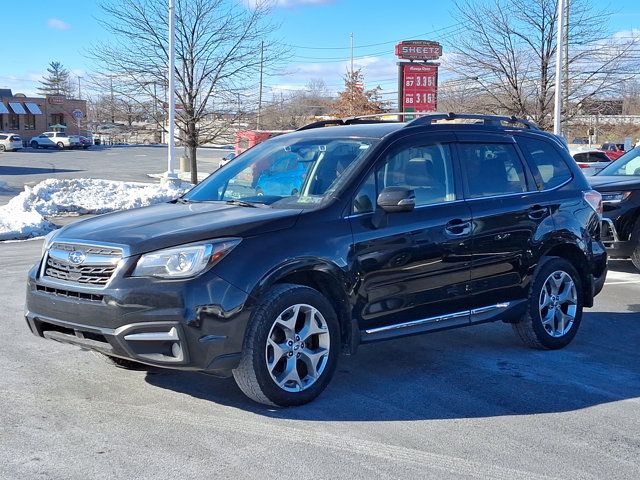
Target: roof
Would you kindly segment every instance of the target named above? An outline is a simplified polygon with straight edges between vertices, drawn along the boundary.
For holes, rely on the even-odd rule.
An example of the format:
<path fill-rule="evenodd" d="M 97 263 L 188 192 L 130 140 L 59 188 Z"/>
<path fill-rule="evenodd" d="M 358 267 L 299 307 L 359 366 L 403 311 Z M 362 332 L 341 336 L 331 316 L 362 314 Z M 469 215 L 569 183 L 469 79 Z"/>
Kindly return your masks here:
<path fill-rule="evenodd" d="M 388 123 L 377 123 L 359 124 L 318 128 L 297 131 L 287 134 L 288 136 L 320 138 L 341 137 L 354 137 L 381 138 L 402 128 L 408 124 L 393 121 Z"/>

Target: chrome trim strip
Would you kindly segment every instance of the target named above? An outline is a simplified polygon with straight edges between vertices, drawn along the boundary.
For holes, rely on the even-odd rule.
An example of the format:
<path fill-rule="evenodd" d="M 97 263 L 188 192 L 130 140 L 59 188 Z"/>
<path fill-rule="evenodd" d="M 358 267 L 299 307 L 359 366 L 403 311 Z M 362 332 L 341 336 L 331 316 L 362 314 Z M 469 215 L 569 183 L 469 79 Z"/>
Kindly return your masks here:
<path fill-rule="evenodd" d="M 366 334 L 373 334 L 387 331 L 400 329 L 418 326 L 426 324 L 435 323 L 462 317 L 478 315 L 496 310 L 500 310 L 508 308 L 511 302 L 505 302 L 469 310 L 422 319 L 396 324 L 364 330 Z"/>
<path fill-rule="evenodd" d="M 173 327 L 167 332 L 148 332 L 129 334 L 124 336 L 124 339 L 128 341 L 180 341 L 177 331 L 175 327 Z"/>
<path fill-rule="evenodd" d="M 77 267 L 84 266 L 92 266 L 117 265 L 121 258 L 120 256 L 112 256 L 91 254 L 87 254 L 84 261 L 80 264 L 74 265 L 69 262 L 69 252 L 68 251 L 55 248 L 51 248 L 48 252 L 49 257 L 55 260 L 65 262 Z"/>
<path fill-rule="evenodd" d="M 62 237 L 56 235 L 52 240 L 50 245 L 47 245 L 47 250 L 49 250 L 53 244 L 59 243 L 62 244 L 72 244 L 77 246 L 90 247 L 103 247 L 107 248 L 120 249 L 122 252 L 122 258 L 126 258 L 131 256 L 131 251 L 130 246 L 123 244 L 114 243 L 90 240 L 92 241 Z"/>
<path fill-rule="evenodd" d="M 606 222 L 611 230 L 613 236 L 614 242 L 620 242 L 617 230 L 614 223 L 611 219 L 607 218 L 603 218 L 602 217 L 601 222 Z"/>

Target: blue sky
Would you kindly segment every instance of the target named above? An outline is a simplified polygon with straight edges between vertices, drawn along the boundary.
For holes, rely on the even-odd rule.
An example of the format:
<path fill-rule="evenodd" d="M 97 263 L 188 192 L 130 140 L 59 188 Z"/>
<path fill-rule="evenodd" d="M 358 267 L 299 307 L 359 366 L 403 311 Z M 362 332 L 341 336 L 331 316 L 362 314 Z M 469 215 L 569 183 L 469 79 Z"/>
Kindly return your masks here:
<path fill-rule="evenodd" d="M 266 97 L 299 88 L 311 79 L 322 78 L 331 90 L 341 87 L 341 76 L 345 71 L 349 54 L 349 36 L 353 31 L 355 64 L 363 69 L 367 88 L 379 84 L 391 95 L 396 88 L 396 70 L 393 49 L 395 41 L 411 38 L 422 38 L 442 41 L 445 51 L 462 31 L 453 14 L 453 0 L 275 0 L 274 19 L 282 25 L 277 36 L 292 47 L 292 57 L 284 75 L 267 79 Z M 109 38 L 94 17 L 101 17 L 97 0 L 13 0 L 11 8 L 13 17 L 21 21 L 3 21 L 3 50 L 8 61 L 0 62 L 0 87 L 12 88 L 14 92 L 33 93 L 42 74 L 51 60 L 59 60 L 76 75 L 84 76 L 92 67 L 82 54 L 83 47 Z M 636 0 L 617 0 L 613 3 L 593 1 L 598 7 L 606 7 L 615 12 L 609 29 L 611 33 L 640 28 L 640 3 Z"/>

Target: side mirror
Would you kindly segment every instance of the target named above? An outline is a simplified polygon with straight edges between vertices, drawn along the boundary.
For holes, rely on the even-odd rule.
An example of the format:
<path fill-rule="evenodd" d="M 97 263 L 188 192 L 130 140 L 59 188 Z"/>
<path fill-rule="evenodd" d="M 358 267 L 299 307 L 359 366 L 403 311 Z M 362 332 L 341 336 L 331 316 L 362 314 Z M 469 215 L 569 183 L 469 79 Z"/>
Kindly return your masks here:
<path fill-rule="evenodd" d="M 377 199 L 377 205 L 383 210 L 388 213 L 409 212 L 413 210 L 415 206 L 415 191 L 407 187 L 395 186 L 385 188 L 379 195 Z"/>

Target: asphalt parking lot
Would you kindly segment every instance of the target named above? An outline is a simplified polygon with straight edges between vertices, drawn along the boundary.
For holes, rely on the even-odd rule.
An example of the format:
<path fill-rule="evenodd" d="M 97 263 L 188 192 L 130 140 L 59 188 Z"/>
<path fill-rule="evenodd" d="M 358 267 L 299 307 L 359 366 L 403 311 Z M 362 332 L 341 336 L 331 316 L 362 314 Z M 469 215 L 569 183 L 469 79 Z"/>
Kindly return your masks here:
<path fill-rule="evenodd" d="M 166 172 L 167 160 L 166 146 L 116 146 L 112 147 L 96 146 L 86 150 L 26 149 L 16 152 L 8 152 L 0 153 L 0 182 L 5 182 L 8 186 L 7 190 L 0 189 L 0 205 L 7 203 L 11 198 L 23 190 L 25 185 L 32 186 L 48 178 L 93 178 L 141 182 L 150 182 L 155 181 L 147 175 Z M 200 148 L 198 152 L 199 171 L 209 173 L 215 170 L 220 159 L 231 150 Z M 183 149 L 176 148 L 176 168 L 178 168 L 178 157 L 184 156 Z"/>
<path fill-rule="evenodd" d="M 268 479 L 369 478 L 640 479 L 640 277 L 626 261 L 611 261 L 607 283 L 594 308 L 586 310 L 580 330 L 572 345 L 561 351 L 534 351 L 521 345 L 507 324 L 490 324 L 381 343 L 361 348 L 356 356 L 341 358 L 334 380 L 315 402 L 295 409 L 270 409 L 247 400 L 232 380 L 157 369 L 129 371 L 114 368 L 87 351 L 32 336 L 23 318 L 25 274 L 40 256 L 41 240 L 0 243 L 0 326 L 0 479 L 245 478 Z M 165 150 L 153 147 L 132 147 L 109 150 L 0 154 L 0 179 L 16 187 L 59 175 L 149 181 L 145 174 L 164 171 Z M 203 170 L 214 163 L 220 152 L 203 151 Z"/>
<path fill-rule="evenodd" d="M 157 370 L 129 371 L 113 368 L 86 351 L 31 336 L 22 317 L 24 301 L 23 285 L 26 272 L 40 254 L 41 240 L 0 244 L 2 308 L 0 314 L 4 334 L 0 335 L 1 392 L 0 403 L 0 479 L 167 478 L 352 478 L 494 478 L 517 479 L 552 478 L 636 478 L 640 477 L 640 278 L 626 262 L 612 262 L 608 283 L 595 308 L 587 311 L 575 341 L 563 351 L 541 352 L 521 347 L 508 325 L 492 324 L 388 342 L 361 348 L 357 356 L 342 358 L 334 380 L 318 400 L 298 409 L 273 410 L 252 403 L 241 394 L 232 379 L 219 379 L 199 374 Z"/>

